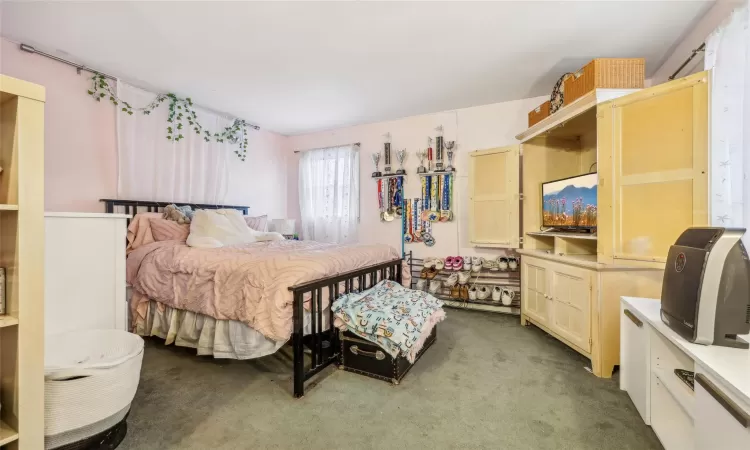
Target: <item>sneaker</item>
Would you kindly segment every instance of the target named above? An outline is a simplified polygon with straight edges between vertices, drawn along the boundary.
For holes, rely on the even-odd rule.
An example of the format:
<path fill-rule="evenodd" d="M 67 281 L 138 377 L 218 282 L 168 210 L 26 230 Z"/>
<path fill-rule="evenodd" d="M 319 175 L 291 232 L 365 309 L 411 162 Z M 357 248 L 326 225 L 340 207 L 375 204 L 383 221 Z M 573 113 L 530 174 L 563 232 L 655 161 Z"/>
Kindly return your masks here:
<path fill-rule="evenodd" d="M 478 291 L 476 287 L 477 286 L 473 286 L 469 289 L 468 294 L 469 301 L 470 300 L 476 300 Z"/>
<path fill-rule="evenodd" d="M 494 260 L 485 260 L 482 266 L 482 268 L 492 271 L 499 271 L 498 266 L 496 261 Z"/>
<path fill-rule="evenodd" d="M 454 273 L 452 273 L 447 279 L 445 282 L 445 287 L 450 287 L 455 286 L 458 280 L 458 274 Z"/>
<path fill-rule="evenodd" d="M 427 268 L 433 268 L 436 266 L 436 262 L 437 258 L 431 257 L 426 257 L 424 260 L 424 267 Z"/>
<path fill-rule="evenodd" d="M 473 258 L 472 263 L 472 271 L 476 273 L 480 272 L 482 268 L 485 261 L 484 258 L 479 257 L 481 258 Z"/>
<path fill-rule="evenodd" d="M 453 270 L 455 271 L 459 271 L 463 270 L 464 266 L 464 260 L 462 257 L 458 256 L 453 258 Z"/>
<path fill-rule="evenodd" d="M 483 258 L 479 257 L 473 257 L 471 258 L 472 264 L 472 266 L 477 266 L 478 264 L 480 267 L 483 261 Z"/>
<path fill-rule="evenodd" d="M 421 278 L 417 280 L 415 289 L 421 291 L 426 291 L 427 289 L 428 284 L 428 280 L 423 278 Z"/>
<path fill-rule="evenodd" d="M 468 286 L 462 285 L 461 287 L 460 285 L 460 290 L 459 295 L 460 299 L 465 301 L 469 299 L 469 290 Z"/>
<path fill-rule="evenodd" d="M 513 271 L 517 270 L 518 266 L 518 259 L 514 257 L 512 257 L 508 259 L 508 263 L 510 270 L 514 270 Z"/>
<path fill-rule="evenodd" d="M 445 269 L 448 270 L 453 270 L 455 263 L 455 258 L 451 256 L 449 256 L 445 258 Z"/>
<path fill-rule="evenodd" d="M 501 300 L 502 290 L 499 286 L 494 286 L 492 290 L 491 296 L 493 301 L 499 302 Z"/>
<path fill-rule="evenodd" d="M 442 283 L 440 280 L 431 280 L 429 286 L 428 291 L 429 289 L 429 293 L 433 294 L 433 295 L 438 293 L 441 287 Z"/>
<path fill-rule="evenodd" d="M 483 286 L 477 289 L 477 299 L 480 300 L 485 300 L 490 297 L 491 293 L 490 289 L 485 286 Z"/>
<path fill-rule="evenodd" d="M 450 288 L 450 297 L 457 300 L 460 299 L 460 286 L 456 285 L 455 285 Z"/>
<path fill-rule="evenodd" d="M 466 285 L 470 279 L 471 277 L 471 272 L 467 270 L 468 271 L 464 271 L 458 272 L 458 283 L 461 285 Z"/>
<path fill-rule="evenodd" d="M 472 258 L 470 257 L 464 257 L 463 260 L 463 265 L 464 270 L 470 271 L 472 268 Z"/>
<path fill-rule="evenodd" d="M 504 257 L 498 257 L 496 261 L 496 263 L 499 269 L 503 271 L 507 270 L 509 265 L 508 263 L 508 259 Z"/>
<path fill-rule="evenodd" d="M 445 261 L 441 258 L 437 258 L 435 261 L 435 267 L 438 271 L 443 269 L 445 266 Z"/>

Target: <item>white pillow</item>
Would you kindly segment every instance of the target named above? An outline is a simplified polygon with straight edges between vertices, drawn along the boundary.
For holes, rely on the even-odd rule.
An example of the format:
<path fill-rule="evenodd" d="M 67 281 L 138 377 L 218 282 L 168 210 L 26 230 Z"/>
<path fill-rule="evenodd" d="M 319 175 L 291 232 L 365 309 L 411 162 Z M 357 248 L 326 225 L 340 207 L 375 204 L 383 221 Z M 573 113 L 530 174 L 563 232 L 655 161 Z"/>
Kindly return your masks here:
<path fill-rule="evenodd" d="M 215 248 L 232 245 L 262 241 L 283 240 L 283 236 L 277 233 L 258 232 L 249 228 L 240 212 L 233 209 L 220 209 L 218 210 L 197 210 L 190 225 L 190 234 L 187 239 L 187 245 L 192 247 Z"/>

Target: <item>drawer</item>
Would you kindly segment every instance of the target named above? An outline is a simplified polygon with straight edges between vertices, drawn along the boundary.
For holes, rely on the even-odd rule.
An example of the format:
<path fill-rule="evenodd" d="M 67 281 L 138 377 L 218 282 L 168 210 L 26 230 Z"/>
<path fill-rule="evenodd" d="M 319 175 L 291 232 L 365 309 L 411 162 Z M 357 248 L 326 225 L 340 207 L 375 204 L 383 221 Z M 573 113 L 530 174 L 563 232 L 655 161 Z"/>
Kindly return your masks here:
<path fill-rule="evenodd" d="M 659 333 L 651 328 L 649 328 L 651 349 L 650 354 L 651 371 L 658 370 L 670 373 L 674 373 L 674 369 L 682 369 L 691 371 L 695 370 L 693 360 L 687 355 L 670 342 Z"/>
<path fill-rule="evenodd" d="M 669 391 L 664 383 L 656 373 L 651 374 L 650 392 L 651 400 L 650 404 L 651 412 L 650 417 L 653 430 L 666 450 L 691 450 L 695 448 L 693 423 L 692 419 Z"/>
<path fill-rule="evenodd" d="M 649 326 L 627 309 L 626 305 L 621 304 L 620 325 L 621 338 L 620 343 L 620 389 L 626 391 L 646 424 L 650 424 L 650 369 Z"/>

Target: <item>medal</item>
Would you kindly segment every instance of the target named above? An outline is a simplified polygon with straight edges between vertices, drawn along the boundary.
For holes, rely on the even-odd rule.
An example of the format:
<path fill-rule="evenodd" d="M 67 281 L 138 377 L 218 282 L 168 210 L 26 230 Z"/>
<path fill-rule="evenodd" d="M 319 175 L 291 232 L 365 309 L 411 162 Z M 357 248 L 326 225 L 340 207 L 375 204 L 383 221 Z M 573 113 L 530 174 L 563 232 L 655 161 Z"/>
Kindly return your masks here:
<path fill-rule="evenodd" d="M 441 206 L 440 217 L 439 221 L 444 222 L 448 221 L 452 219 L 451 203 L 452 181 L 450 175 L 443 175 L 439 177 L 442 178 Z"/>

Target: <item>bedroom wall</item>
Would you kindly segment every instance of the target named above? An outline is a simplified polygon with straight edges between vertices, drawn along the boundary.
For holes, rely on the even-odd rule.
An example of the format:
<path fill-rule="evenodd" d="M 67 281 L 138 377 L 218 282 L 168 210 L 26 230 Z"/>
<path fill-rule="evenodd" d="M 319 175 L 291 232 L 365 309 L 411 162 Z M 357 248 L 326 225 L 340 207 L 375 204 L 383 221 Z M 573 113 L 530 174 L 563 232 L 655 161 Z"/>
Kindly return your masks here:
<path fill-rule="evenodd" d="M 298 172 L 299 154 L 292 154 L 293 150 L 303 150 L 357 142 L 361 142 L 360 173 L 360 216 L 359 239 L 361 243 L 384 243 L 400 249 L 401 221 L 386 223 L 379 221 L 377 203 L 376 182 L 369 177 L 374 170 L 370 154 L 382 150 L 383 134 L 391 132 L 392 149 L 406 148 L 410 155 L 405 165 L 409 174 L 405 186 L 405 197 L 410 198 L 419 196 L 421 189 L 419 179 L 415 174 L 419 162 L 414 153 L 417 149 L 427 147 L 427 136 L 435 136 L 436 126 L 443 125 L 445 139 L 457 141 L 457 157 L 454 163 L 457 169 L 456 184 L 454 192 L 455 218 L 452 222 L 434 224 L 432 229 L 437 244 L 430 249 L 423 244 L 406 244 L 406 251 L 413 250 L 417 256 L 432 255 L 498 255 L 501 251 L 489 249 L 478 249 L 470 246 L 468 239 L 468 152 L 512 144 L 516 142 L 514 135 L 527 128 L 527 112 L 542 103 L 546 97 L 527 99 L 467 108 L 315 133 L 289 137 L 290 163 L 288 167 L 288 216 L 300 220 L 298 185 Z"/>
<path fill-rule="evenodd" d="M 89 76 L 77 74 L 74 68 L 52 60 L 20 51 L 16 43 L 0 37 L 0 73 L 46 86 L 47 99 L 45 109 L 45 207 L 46 211 L 71 212 L 103 212 L 99 198 L 117 198 L 117 149 L 115 108 L 107 102 L 96 103 L 85 94 L 89 87 Z M 272 218 L 284 218 L 287 212 L 287 173 L 288 160 L 287 137 L 261 129 L 250 133 L 247 162 L 231 159 L 229 170 L 229 192 L 225 203 L 251 206 L 251 214 L 267 214 Z"/>

